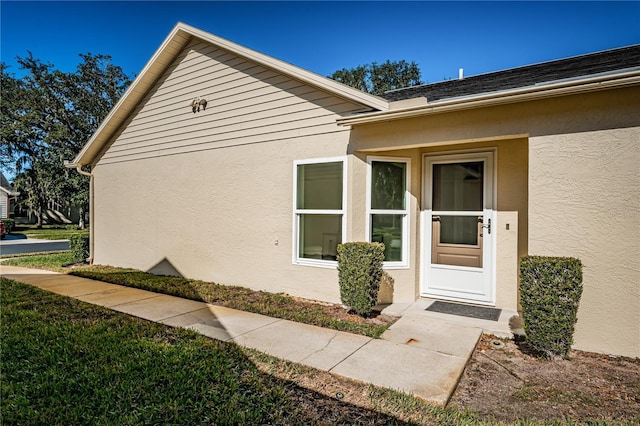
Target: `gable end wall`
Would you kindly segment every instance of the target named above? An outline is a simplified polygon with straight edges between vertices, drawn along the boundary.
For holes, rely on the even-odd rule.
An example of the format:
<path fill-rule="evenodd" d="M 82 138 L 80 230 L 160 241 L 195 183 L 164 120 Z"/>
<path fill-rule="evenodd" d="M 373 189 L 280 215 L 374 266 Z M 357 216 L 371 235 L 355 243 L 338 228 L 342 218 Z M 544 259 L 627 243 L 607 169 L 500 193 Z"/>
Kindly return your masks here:
<path fill-rule="evenodd" d="M 144 270 L 157 270 L 220 283 L 293 294 L 314 299 L 339 301 L 336 270 L 298 266 L 292 264 L 293 228 L 293 161 L 302 159 L 346 156 L 350 129 L 335 125 L 337 117 L 368 109 L 300 82 L 196 39 L 182 52 L 140 105 L 94 168 L 95 200 L 95 223 L 94 262 Z M 207 110 L 193 113 L 189 104 L 197 96 L 207 98 Z"/>

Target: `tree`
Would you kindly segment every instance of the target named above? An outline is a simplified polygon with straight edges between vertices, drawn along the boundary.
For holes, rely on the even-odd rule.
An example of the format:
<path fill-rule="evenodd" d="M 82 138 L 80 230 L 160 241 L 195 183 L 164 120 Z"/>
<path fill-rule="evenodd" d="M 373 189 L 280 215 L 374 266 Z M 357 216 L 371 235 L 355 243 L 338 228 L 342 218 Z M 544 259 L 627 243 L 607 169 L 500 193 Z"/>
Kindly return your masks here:
<path fill-rule="evenodd" d="M 10 165 L 17 176 L 15 182 L 23 195 L 23 204 L 32 212 L 36 213 L 40 227 L 43 212 L 48 202 L 55 199 L 66 199 L 79 209 L 83 226 L 84 212 L 88 210 L 89 194 L 87 177 L 66 169 L 63 164 L 63 160 L 74 158 L 127 88 L 131 81 L 121 68 L 112 64 L 109 55 L 80 54 L 81 60 L 75 72 L 67 73 L 54 69 L 53 65 L 39 61 L 29 52 L 28 57 L 18 57 L 19 67 L 27 72 L 20 79 L 9 73 L 5 64 L 0 64 L 1 78 L 0 159 L 5 167 Z"/>
<path fill-rule="evenodd" d="M 44 158 L 36 157 L 31 160 L 30 167 L 25 169 L 16 175 L 13 184 L 20 193 L 20 203 L 31 212 L 35 213 L 38 227 L 42 226 L 43 213 L 49 201 L 58 195 L 56 189 L 56 176 L 59 172 L 56 168 L 53 162 L 45 160 Z"/>
<path fill-rule="evenodd" d="M 354 88 L 358 89 L 371 94 L 380 95 L 387 91 L 422 84 L 420 70 L 417 64 L 413 61 L 410 63 L 404 60 L 392 62 L 388 60 L 381 64 L 374 62 L 368 65 L 363 65 L 348 69 L 344 68 L 335 72 L 328 77 Z"/>

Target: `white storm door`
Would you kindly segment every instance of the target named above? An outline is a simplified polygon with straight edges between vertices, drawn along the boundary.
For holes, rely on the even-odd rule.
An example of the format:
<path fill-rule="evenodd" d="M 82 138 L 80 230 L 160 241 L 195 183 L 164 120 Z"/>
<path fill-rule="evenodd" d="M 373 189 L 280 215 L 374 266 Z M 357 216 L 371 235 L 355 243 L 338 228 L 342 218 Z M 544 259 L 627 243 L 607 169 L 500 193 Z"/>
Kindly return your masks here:
<path fill-rule="evenodd" d="M 432 156 L 424 156 L 424 203 L 422 215 L 423 225 L 423 272 L 422 294 L 429 297 L 490 305 L 494 304 L 494 240 L 495 232 L 493 172 L 493 152 Z"/>

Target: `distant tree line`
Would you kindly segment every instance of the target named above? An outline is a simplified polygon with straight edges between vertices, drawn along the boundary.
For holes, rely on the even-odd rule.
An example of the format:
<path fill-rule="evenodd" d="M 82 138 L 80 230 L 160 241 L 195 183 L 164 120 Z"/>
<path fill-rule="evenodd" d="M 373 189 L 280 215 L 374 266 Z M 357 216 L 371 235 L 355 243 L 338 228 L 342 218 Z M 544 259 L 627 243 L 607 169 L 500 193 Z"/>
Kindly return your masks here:
<path fill-rule="evenodd" d="M 358 66 L 350 69 L 344 68 L 334 72 L 328 77 L 349 86 L 374 95 L 380 95 L 387 91 L 423 84 L 421 80 L 421 72 L 418 66 L 415 62 L 408 62 L 404 60 L 396 61 L 388 60 L 381 64 L 374 62 L 370 64 Z"/>
<path fill-rule="evenodd" d="M 19 201 L 21 206 L 36 215 L 38 227 L 42 225 L 43 212 L 51 200 L 66 200 L 79 210 L 81 225 L 89 204 L 89 191 L 88 178 L 64 167 L 63 161 L 74 158 L 127 88 L 131 80 L 120 67 L 112 64 L 110 55 L 80 54 L 81 61 L 74 72 L 62 72 L 36 58 L 29 52 L 27 56 L 17 58 L 20 69 L 26 72 L 20 77 L 16 77 L 5 63 L 0 63 L 0 161 L 5 169 L 12 171 L 16 175 L 12 185 L 21 193 Z"/>

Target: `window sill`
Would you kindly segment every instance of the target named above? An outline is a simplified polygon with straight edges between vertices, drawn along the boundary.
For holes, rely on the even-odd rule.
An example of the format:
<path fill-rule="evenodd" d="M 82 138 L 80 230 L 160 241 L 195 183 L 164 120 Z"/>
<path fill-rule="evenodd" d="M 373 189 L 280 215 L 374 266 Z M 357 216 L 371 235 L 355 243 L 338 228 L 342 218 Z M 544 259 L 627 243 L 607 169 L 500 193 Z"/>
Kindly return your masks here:
<path fill-rule="evenodd" d="M 296 259 L 293 263 L 294 265 L 303 266 L 307 266 L 320 268 L 331 269 L 337 269 L 338 263 L 337 261 L 324 260 L 302 259 Z"/>
<path fill-rule="evenodd" d="M 397 270 L 410 269 L 410 268 L 409 264 L 405 263 L 397 262 L 383 262 L 383 270 Z"/>

